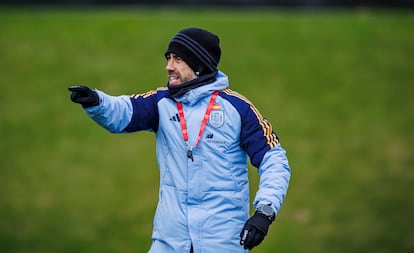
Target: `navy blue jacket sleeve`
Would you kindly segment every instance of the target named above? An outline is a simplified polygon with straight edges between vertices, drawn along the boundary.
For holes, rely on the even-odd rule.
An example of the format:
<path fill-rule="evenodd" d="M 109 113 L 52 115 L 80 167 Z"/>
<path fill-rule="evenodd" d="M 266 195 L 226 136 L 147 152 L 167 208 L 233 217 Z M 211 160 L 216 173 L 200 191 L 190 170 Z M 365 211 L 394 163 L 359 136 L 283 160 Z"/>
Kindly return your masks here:
<path fill-rule="evenodd" d="M 248 154 L 253 165 L 258 168 L 259 167 L 266 152 L 273 148 L 277 145 L 279 141 L 277 135 L 272 129 L 271 124 L 264 118 L 260 114 L 257 110 L 253 105 L 249 105 L 249 107 L 244 111 L 244 115 L 242 117 L 241 142 L 241 146 Z"/>
<path fill-rule="evenodd" d="M 150 131 L 157 132 L 158 128 L 159 120 L 158 109 L 157 105 L 159 100 L 166 94 L 164 89 L 160 88 L 160 89 L 152 91 L 147 92 L 142 94 L 131 95 L 130 98 L 133 110 L 133 112 L 130 123 L 126 127 L 123 132 L 134 132 L 144 130 Z"/>
<path fill-rule="evenodd" d="M 260 165 L 266 152 L 277 146 L 279 140 L 271 125 L 259 112 L 254 106 L 254 105 L 245 98 L 236 92 L 232 91 L 231 95 L 227 94 L 221 94 L 229 101 L 230 101 L 240 114 L 242 129 L 241 128 L 240 144 L 242 148 L 249 156 L 251 162 L 255 167 L 259 168 Z"/>

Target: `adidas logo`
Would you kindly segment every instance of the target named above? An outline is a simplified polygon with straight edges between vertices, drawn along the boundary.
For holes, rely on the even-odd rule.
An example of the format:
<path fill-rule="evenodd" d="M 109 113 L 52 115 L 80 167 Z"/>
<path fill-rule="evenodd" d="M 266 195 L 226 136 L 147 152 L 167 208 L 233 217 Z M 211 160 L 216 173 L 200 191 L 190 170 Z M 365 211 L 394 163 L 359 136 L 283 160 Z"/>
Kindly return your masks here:
<path fill-rule="evenodd" d="M 210 134 L 207 134 L 206 138 L 209 139 L 213 139 L 213 133 L 208 133 Z"/>
<path fill-rule="evenodd" d="M 178 112 L 177 114 L 176 114 L 170 118 L 170 122 L 171 121 L 179 122 L 180 121 Z"/>

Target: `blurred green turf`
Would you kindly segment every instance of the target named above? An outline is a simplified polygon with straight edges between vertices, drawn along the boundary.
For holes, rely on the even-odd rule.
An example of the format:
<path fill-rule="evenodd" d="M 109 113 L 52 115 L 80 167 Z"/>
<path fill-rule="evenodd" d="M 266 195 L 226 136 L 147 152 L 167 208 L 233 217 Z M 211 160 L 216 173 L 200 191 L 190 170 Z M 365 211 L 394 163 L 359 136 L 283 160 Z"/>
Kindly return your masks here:
<path fill-rule="evenodd" d="M 146 252 L 151 244 L 152 219 L 158 196 L 158 175 L 153 134 L 111 135 L 88 119 L 79 106 L 70 102 L 67 87 L 76 84 L 84 84 L 101 89 L 113 95 L 139 93 L 164 85 L 166 81 L 164 51 L 171 37 L 182 27 L 200 26 L 219 34 L 223 51 L 220 69 L 229 75 L 231 87 L 248 97 L 272 123 L 288 153 L 292 170 L 292 180 L 286 201 L 266 240 L 254 252 L 304 252 L 311 253 L 414 252 L 413 196 L 414 174 L 413 144 L 414 106 L 414 17 L 411 12 L 372 11 L 368 10 L 312 12 L 288 11 L 235 11 L 162 9 L 148 10 L 33 10 L 1 9 L 0 14 L 0 138 L 0 251 L 5 253 L 116 252 Z M 258 180 L 255 169 L 251 168 L 252 197 Z"/>

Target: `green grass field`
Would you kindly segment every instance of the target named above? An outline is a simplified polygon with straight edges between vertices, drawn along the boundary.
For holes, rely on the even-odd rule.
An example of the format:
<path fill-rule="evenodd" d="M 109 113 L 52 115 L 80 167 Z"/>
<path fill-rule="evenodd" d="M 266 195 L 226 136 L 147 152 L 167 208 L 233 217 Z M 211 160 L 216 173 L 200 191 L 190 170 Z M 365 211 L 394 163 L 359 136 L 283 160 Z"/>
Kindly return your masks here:
<path fill-rule="evenodd" d="M 126 253 L 146 253 L 151 243 L 152 219 L 158 198 L 158 173 L 155 155 L 155 140 L 152 132 L 127 135 L 111 135 L 91 121 L 81 109 L 69 100 L 68 85 L 84 84 L 101 89 L 113 95 L 140 93 L 166 84 L 164 51 L 173 35 L 182 27 L 201 26 L 220 35 L 223 51 L 220 69 L 229 75 L 231 87 L 248 97 L 272 123 L 288 153 L 292 170 L 292 178 L 288 195 L 280 213 L 263 244 L 253 251 L 259 253 L 289 252 L 324 253 L 403 253 L 414 252 L 414 133 L 414 16 L 412 12 L 372 11 L 368 10 L 317 12 L 285 11 L 236 11 L 160 9 L 150 10 L 131 9 L 101 10 L 31 10 L 1 9 L 0 18 L 0 252 L 5 253 L 71 253 L 75 252 Z M 251 190 L 254 195 L 258 180 L 255 168 L 251 168 Z"/>

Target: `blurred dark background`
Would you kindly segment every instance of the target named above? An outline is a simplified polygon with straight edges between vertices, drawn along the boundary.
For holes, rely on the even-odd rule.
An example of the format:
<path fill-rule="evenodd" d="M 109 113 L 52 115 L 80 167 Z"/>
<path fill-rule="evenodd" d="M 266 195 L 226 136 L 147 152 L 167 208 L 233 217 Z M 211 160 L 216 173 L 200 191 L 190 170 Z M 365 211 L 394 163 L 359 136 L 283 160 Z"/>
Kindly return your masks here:
<path fill-rule="evenodd" d="M 269 6 L 292 7 L 362 7 L 366 6 L 391 7 L 401 8 L 414 7 L 414 0 L 0 0 L 0 4 L 5 5 L 84 5 L 147 5 L 151 6 L 164 5 L 184 5 L 189 6 L 212 5 L 248 7 L 251 6 Z"/>

